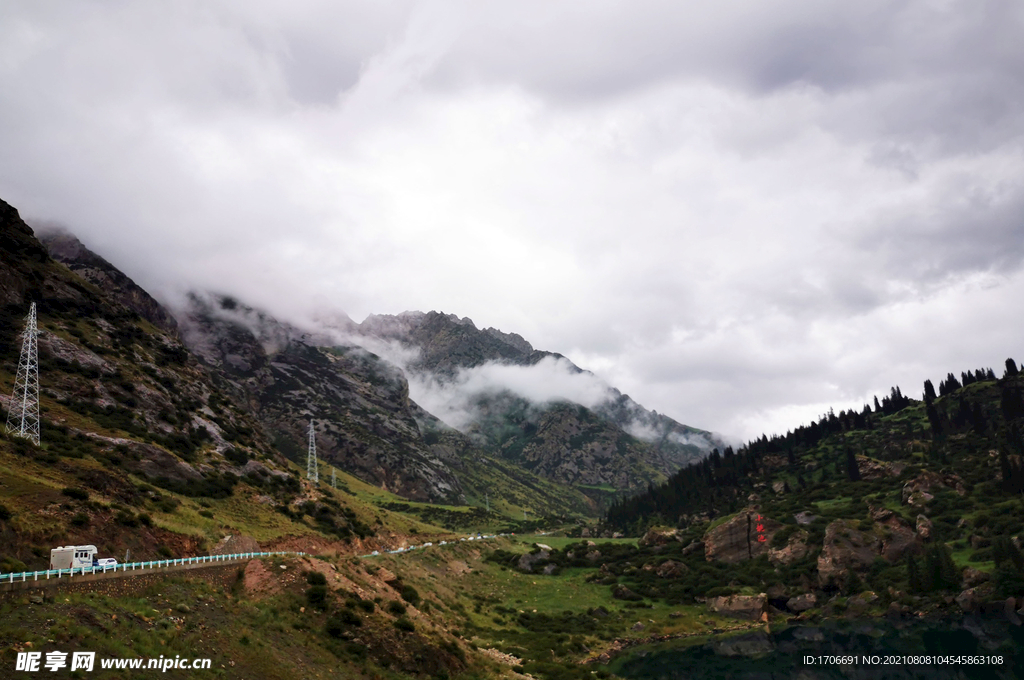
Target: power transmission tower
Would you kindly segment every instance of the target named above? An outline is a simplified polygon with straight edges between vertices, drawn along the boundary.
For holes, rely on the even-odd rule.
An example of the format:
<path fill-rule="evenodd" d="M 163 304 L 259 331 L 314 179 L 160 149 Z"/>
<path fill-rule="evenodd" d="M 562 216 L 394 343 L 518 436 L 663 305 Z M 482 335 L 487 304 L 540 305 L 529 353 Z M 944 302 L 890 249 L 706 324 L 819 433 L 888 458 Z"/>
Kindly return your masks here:
<path fill-rule="evenodd" d="M 319 482 L 318 471 L 318 467 L 316 451 L 315 433 L 313 420 L 311 418 L 309 426 L 309 446 L 307 460 L 307 478 L 315 483 Z"/>
<path fill-rule="evenodd" d="M 336 469 L 332 467 L 332 471 L 331 480 L 332 488 L 337 489 L 336 476 Z"/>
<path fill-rule="evenodd" d="M 39 390 L 38 365 L 36 303 L 32 302 L 25 328 L 22 334 L 23 341 L 19 365 L 14 385 L 14 389 L 7 416 L 6 429 L 9 434 L 29 439 L 38 446 L 40 441 Z"/>
<path fill-rule="evenodd" d="M 489 494 L 485 492 L 485 497 L 486 509 L 489 514 Z"/>

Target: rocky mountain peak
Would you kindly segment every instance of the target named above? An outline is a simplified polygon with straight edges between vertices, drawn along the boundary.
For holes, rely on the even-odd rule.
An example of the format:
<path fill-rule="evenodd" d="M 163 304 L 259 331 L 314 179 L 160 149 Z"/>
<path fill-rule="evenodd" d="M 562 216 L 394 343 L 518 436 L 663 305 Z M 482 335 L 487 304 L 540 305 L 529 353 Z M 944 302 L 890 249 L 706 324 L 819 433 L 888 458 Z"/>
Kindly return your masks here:
<path fill-rule="evenodd" d="M 177 331 L 177 324 L 172 314 L 146 291 L 106 260 L 86 247 L 77 237 L 60 228 L 48 226 L 39 228 L 38 238 L 46 247 L 50 256 L 105 292 L 122 304 L 135 312 L 158 328 L 173 333 Z"/>

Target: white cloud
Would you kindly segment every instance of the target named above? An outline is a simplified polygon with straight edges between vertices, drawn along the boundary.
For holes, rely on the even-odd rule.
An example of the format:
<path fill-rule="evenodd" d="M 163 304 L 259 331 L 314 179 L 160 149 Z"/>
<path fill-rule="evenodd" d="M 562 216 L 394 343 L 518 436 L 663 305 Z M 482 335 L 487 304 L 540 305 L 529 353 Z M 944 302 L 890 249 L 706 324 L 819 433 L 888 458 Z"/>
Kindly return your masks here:
<path fill-rule="evenodd" d="M 566 353 L 642 403 L 693 426 L 744 436 L 795 426 L 825 403 L 857 402 L 897 381 L 909 385 L 967 367 L 1002 363 L 1024 331 L 1011 309 L 1019 293 L 1024 240 L 1024 102 L 1021 3 L 1009 1 L 828 4 L 810 1 L 727 2 L 696 8 L 668 2 L 519 4 L 328 2 L 294 3 L 11 3 L 0 7 L 0 196 L 30 216 L 57 220 L 147 288 L 164 295 L 187 286 L 231 293 L 285 318 L 307 317 L 317 310 L 343 309 L 358 319 L 371 312 L 444 309 L 523 336 L 537 347 Z M 523 377 L 526 392 L 586 390 L 552 372 L 550 389 Z M 472 381 L 520 380 L 517 376 L 480 373 Z"/>

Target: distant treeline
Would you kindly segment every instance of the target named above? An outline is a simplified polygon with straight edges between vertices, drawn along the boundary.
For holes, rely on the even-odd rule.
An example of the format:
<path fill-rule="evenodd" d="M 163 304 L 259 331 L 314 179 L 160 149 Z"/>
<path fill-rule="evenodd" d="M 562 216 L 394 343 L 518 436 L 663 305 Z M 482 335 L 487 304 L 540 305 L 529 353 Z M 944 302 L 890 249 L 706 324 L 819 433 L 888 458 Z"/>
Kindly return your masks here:
<path fill-rule="evenodd" d="M 609 508 L 605 520 L 608 527 L 630 529 L 645 525 L 646 518 L 657 517 L 672 524 L 703 512 L 712 515 L 735 511 L 745 504 L 757 473 L 762 472 L 765 456 L 783 456 L 790 470 L 799 471 L 799 458 L 833 435 L 854 431 L 870 431 L 879 426 L 881 419 L 921 403 L 904 395 L 898 385 L 880 400 L 877 396 L 860 410 L 830 411 L 817 420 L 781 435 L 761 436 L 735 451 L 729 446 L 723 452 L 716 449 L 703 460 L 681 469 L 660 486 L 649 485 L 645 493 L 615 501 Z M 1013 359 L 1007 359 L 1003 378 L 998 380 L 992 368 L 962 372 L 959 380 L 951 372 L 939 385 L 938 395 L 930 379 L 925 381 L 923 398 L 930 431 L 917 431 L 909 420 L 900 436 L 907 442 L 921 436 L 940 444 L 949 436 L 970 431 L 995 440 L 999 447 L 1002 486 L 1009 493 L 1024 493 L 1024 386 L 1020 385 L 1024 377 Z M 971 398 L 963 388 L 982 382 L 999 384 L 999 406 L 987 399 Z M 843 466 L 850 480 L 857 482 L 859 475 L 854 449 L 843 442 L 840 446 Z M 797 478 L 802 485 L 803 477 L 797 472 Z"/>

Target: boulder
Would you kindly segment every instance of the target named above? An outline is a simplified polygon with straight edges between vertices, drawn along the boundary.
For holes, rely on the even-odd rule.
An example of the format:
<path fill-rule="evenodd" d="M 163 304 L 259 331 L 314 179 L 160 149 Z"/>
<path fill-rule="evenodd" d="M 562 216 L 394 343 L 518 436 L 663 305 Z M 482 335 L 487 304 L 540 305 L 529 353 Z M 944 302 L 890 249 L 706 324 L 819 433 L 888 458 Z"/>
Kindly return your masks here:
<path fill-rule="evenodd" d="M 663 578 L 675 578 L 681 576 L 687 571 L 687 567 L 683 564 L 672 560 L 668 560 L 657 566 L 655 572 L 657 576 Z"/>
<path fill-rule="evenodd" d="M 961 592 L 955 599 L 956 604 L 965 612 L 969 613 L 975 611 L 979 606 L 980 602 L 975 588 L 968 588 Z"/>
<path fill-rule="evenodd" d="M 807 540 L 809 536 L 808 532 L 804 530 L 799 530 L 790 536 L 785 546 L 779 549 L 775 549 L 769 548 L 768 553 L 769 561 L 775 566 L 791 564 L 804 558 L 808 552 Z"/>
<path fill-rule="evenodd" d="M 934 498 L 934 494 L 930 492 L 939 488 L 953 488 L 961 497 L 967 493 L 960 476 L 953 474 L 942 475 L 931 471 L 925 470 L 904 485 L 902 493 L 902 502 L 916 507 L 922 507 Z"/>
<path fill-rule="evenodd" d="M 794 518 L 799 525 L 808 525 L 818 518 L 807 510 L 794 514 Z"/>
<path fill-rule="evenodd" d="M 813 593 L 805 593 L 789 599 L 786 604 L 786 607 L 791 611 L 798 613 L 814 608 L 817 604 L 817 596 Z"/>
<path fill-rule="evenodd" d="M 549 552 L 542 550 L 535 553 L 528 553 L 521 556 L 517 565 L 520 570 L 526 572 L 532 572 L 535 564 L 547 560 L 550 556 Z"/>
<path fill-rule="evenodd" d="M 786 486 L 784 481 L 776 481 L 772 483 L 772 489 L 774 493 L 779 494 L 783 494 L 785 491 L 785 486 Z"/>
<path fill-rule="evenodd" d="M 866 480 L 873 480 L 893 476 L 899 476 L 903 471 L 906 465 L 905 463 L 894 463 L 877 461 L 862 455 L 856 455 L 856 461 L 861 479 Z"/>
<path fill-rule="evenodd" d="M 916 532 L 919 537 L 924 540 L 928 540 L 930 538 L 933 527 L 932 521 L 922 514 L 919 514 L 916 519 Z"/>
<path fill-rule="evenodd" d="M 595 561 L 602 556 L 601 552 L 597 550 L 592 550 L 586 553 L 586 558 L 591 562 Z"/>
<path fill-rule="evenodd" d="M 884 528 L 881 549 L 881 556 L 891 563 L 895 563 L 902 559 L 908 552 L 920 552 L 921 541 L 916 531 L 912 528 L 900 517 L 893 512 L 888 517 L 878 523 Z"/>
<path fill-rule="evenodd" d="M 642 597 L 624 585 L 618 585 L 613 588 L 612 594 L 613 598 L 628 601 L 639 601 L 643 599 Z"/>
<path fill-rule="evenodd" d="M 663 545 L 681 540 L 678 530 L 666 527 L 651 527 L 638 542 L 638 547 L 645 547 Z"/>
<path fill-rule="evenodd" d="M 536 543 L 535 546 L 541 550 L 551 552 L 552 548 L 546 544 Z"/>
<path fill-rule="evenodd" d="M 751 620 L 760 620 L 767 610 L 767 595 L 762 593 L 754 596 L 735 595 L 710 598 L 707 603 L 709 610 L 732 618 L 739 618 Z"/>
<path fill-rule="evenodd" d="M 736 514 L 725 522 L 710 530 L 703 536 L 706 561 L 719 561 L 731 564 L 753 559 L 767 552 L 772 536 L 781 528 L 781 524 L 764 516 L 751 508 Z"/>
<path fill-rule="evenodd" d="M 849 570 L 866 570 L 881 552 L 881 541 L 872 533 L 861 531 L 855 528 L 855 521 L 842 519 L 831 522 L 826 529 L 823 549 L 817 560 L 819 582 L 822 587 L 836 586 Z"/>
<path fill-rule="evenodd" d="M 869 514 L 872 520 L 876 522 L 883 522 L 893 517 L 895 513 L 886 507 L 876 508 L 869 505 Z"/>
<path fill-rule="evenodd" d="M 638 621 L 639 622 L 637 622 L 631 626 L 631 630 L 637 632 L 641 631 L 645 629 L 645 627 L 643 623 Z"/>
<path fill-rule="evenodd" d="M 963 588 L 971 588 L 989 580 L 990 576 L 986 573 L 969 566 L 964 568 L 962 575 Z"/>

